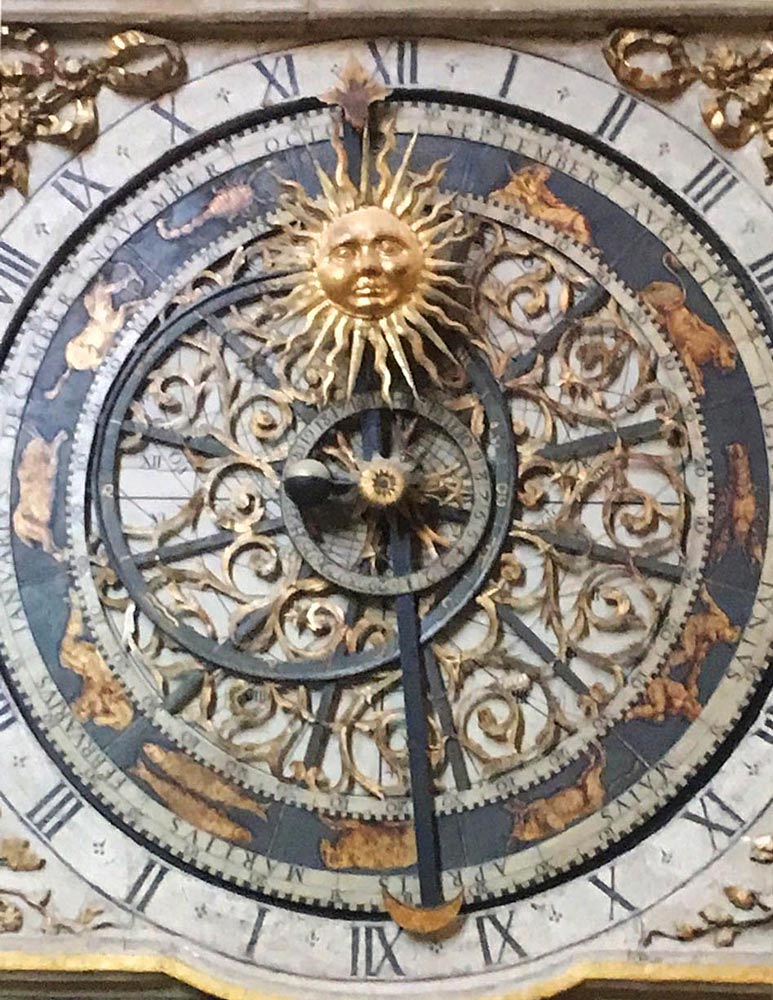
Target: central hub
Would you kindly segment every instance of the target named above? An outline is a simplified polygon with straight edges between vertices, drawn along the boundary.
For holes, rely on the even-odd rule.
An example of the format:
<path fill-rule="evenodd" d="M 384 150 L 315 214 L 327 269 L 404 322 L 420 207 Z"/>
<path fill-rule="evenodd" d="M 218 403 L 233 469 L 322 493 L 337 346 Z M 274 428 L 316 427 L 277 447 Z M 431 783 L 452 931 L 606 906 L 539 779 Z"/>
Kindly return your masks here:
<path fill-rule="evenodd" d="M 491 467 L 479 440 L 447 404 L 400 394 L 387 408 L 379 391 L 371 391 L 325 408 L 300 430 L 286 455 L 280 499 L 283 521 L 294 548 L 317 576 L 351 592 L 383 597 L 423 592 L 452 577 L 484 546 L 476 561 L 472 588 L 478 587 L 482 564 L 491 565 L 511 523 L 509 502 L 515 478 L 514 449 L 498 430 L 510 428 L 506 405 L 484 406 L 490 417 L 490 446 L 496 458 Z M 397 513 L 400 532 L 410 533 L 412 565 L 408 571 L 395 572 L 392 562 L 392 525 L 383 523 Z M 488 385 L 492 377 L 484 361 L 470 358 L 467 365 L 474 388 L 484 400 L 500 399 Z M 451 584 L 448 603 L 436 608 L 437 619 L 448 620 L 449 608 L 469 599 L 470 587 L 460 578 Z M 492 515 L 492 477 L 495 473 L 502 500 Z M 500 485 L 500 468 L 507 472 L 508 481 Z M 392 450 L 388 457 L 380 453 L 386 442 Z M 380 422 L 378 441 L 375 434 L 376 416 Z M 493 546 L 487 542 L 491 530 Z"/>
<path fill-rule="evenodd" d="M 377 459 L 368 463 L 361 471 L 358 486 L 360 494 L 370 505 L 385 508 L 395 505 L 401 500 L 405 493 L 407 482 L 405 469 L 396 461 L 385 459 Z"/>

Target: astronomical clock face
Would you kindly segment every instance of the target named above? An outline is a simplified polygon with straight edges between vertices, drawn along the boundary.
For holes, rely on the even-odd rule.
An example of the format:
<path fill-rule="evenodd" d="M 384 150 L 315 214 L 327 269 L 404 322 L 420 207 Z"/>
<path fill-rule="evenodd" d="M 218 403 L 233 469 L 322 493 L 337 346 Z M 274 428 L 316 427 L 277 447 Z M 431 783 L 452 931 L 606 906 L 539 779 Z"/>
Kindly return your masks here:
<path fill-rule="evenodd" d="M 473 975 L 532 968 L 642 914 L 712 860 L 753 819 L 756 781 L 747 769 L 771 744 L 755 720 L 766 696 L 771 558 L 768 547 L 772 360 L 768 306 L 756 282 L 769 275 L 773 215 L 760 197 L 689 130 L 600 80 L 534 55 L 479 45 L 384 41 L 296 48 L 213 70 L 178 91 L 174 104 L 147 104 L 116 122 L 90 154 L 51 177 L 5 230 L 0 303 L 9 322 L 1 375 L 2 754 L 24 744 L 38 777 L 12 785 L 8 806 L 136 926 L 188 940 L 226 980 L 263 973 L 290 990 L 309 980 L 383 983 L 446 976 L 449 996 Z M 42 246 L 35 223 L 72 232 L 59 250 Z M 749 752 L 725 766 L 727 789 L 708 782 L 741 738 Z"/>

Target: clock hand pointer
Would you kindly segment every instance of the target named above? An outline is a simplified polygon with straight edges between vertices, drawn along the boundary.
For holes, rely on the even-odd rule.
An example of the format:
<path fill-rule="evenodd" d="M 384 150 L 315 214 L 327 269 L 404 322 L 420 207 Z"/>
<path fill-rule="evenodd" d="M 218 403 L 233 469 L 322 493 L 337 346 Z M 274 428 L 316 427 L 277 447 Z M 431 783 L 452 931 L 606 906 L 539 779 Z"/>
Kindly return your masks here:
<path fill-rule="evenodd" d="M 420 629 L 416 596 L 409 592 L 396 597 L 397 625 L 406 719 L 418 870 L 422 906 L 433 907 L 442 903 L 439 850 L 434 809 L 433 783 L 429 755 L 429 730 L 426 707 L 424 670 L 420 645 Z M 389 544 L 392 568 L 395 575 L 408 575 L 412 569 L 411 539 L 407 525 L 401 517 L 390 517 Z"/>
<path fill-rule="evenodd" d="M 420 641 L 420 624 L 416 594 L 408 592 L 396 597 L 397 626 L 409 756 L 410 782 L 420 895 L 420 906 L 412 906 L 397 899 L 384 889 L 384 903 L 387 910 L 398 925 L 414 933 L 432 934 L 448 928 L 457 918 L 463 899 L 463 892 L 447 903 L 443 898 L 437 824 L 434 805 L 434 784 L 429 753 L 429 729 L 425 691 L 426 678 Z M 393 514 L 389 521 L 389 547 L 392 570 L 397 575 L 408 575 L 412 569 L 412 541 L 409 526 L 399 514 Z"/>
<path fill-rule="evenodd" d="M 420 642 L 420 625 L 416 595 L 410 592 L 397 596 L 395 606 L 402 675 L 409 757 L 410 780 L 420 893 L 420 906 L 404 903 L 384 889 L 384 905 L 391 917 L 399 926 L 416 934 L 432 934 L 448 928 L 456 920 L 463 901 L 463 893 L 446 903 L 443 898 L 440 871 L 439 847 L 434 806 L 433 780 L 429 755 L 429 731 L 425 694 L 425 675 Z M 386 457 L 391 448 L 391 433 L 387 423 L 389 411 L 381 408 L 364 411 L 361 418 L 362 454 L 367 462 L 377 455 Z M 389 516 L 389 556 L 394 575 L 411 573 L 413 560 L 411 530 L 404 519 L 396 511 Z M 363 391 L 371 377 L 371 371 L 362 367 L 357 387 Z"/>

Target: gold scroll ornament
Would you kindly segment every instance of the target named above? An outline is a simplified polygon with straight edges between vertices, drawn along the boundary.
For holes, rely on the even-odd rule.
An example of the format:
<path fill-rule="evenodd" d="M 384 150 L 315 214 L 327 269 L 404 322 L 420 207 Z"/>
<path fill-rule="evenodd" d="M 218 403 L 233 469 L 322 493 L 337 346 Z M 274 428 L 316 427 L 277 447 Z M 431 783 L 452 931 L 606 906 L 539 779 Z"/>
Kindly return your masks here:
<path fill-rule="evenodd" d="M 102 86 L 128 96 L 155 98 L 183 83 L 187 75 L 187 66 L 180 48 L 172 42 L 133 29 L 115 35 L 108 41 L 106 56 L 92 60 L 59 56 L 52 44 L 35 29 L 28 27 L 12 28 L 3 25 L 0 29 L 0 44 L 4 57 L 0 63 L 0 195 L 11 186 L 26 196 L 29 182 L 29 145 L 37 140 L 54 142 L 76 153 L 93 142 L 100 131 L 95 99 Z"/>
<path fill-rule="evenodd" d="M 669 32 L 646 29 L 617 29 L 604 45 L 603 53 L 616 78 L 628 88 L 655 100 L 670 101 L 679 96 L 698 80 L 713 92 L 702 101 L 701 109 L 703 120 L 716 139 L 728 149 L 740 149 L 758 134 L 762 137 L 762 157 L 766 171 L 766 183 L 773 183 L 773 42 L 765 41 L 749 53 L 722 45 L 693 56 L 679 37 Z M 646 65 L 649 60 L 665 60 L 666 68 L 649 70 Z"/>
<path fill-rule="evenodd" d="M 716 947 L 732 947 L 737 937 L 752 931 L 773 926 L 773 907 L 767 888 L 767 881 L 759 877 L 755 871 L 754 877 L 743 884 L 723 885 L 719 903 L 711 902 L 703 906 L 696 916 L 687 921 L 677 923 L 672 929 L 666 930 L 660 928 L 652 929 L 643 936 L 643 946 L 648 947 L 656 937 L 687 942 L 711 936 Z M 757 865 L 767 865 L 773 863 L 773 835 L 768 833 L 750 839 L 749 860 Z M 749 881 L 756 883 L 750 886 Z"/>

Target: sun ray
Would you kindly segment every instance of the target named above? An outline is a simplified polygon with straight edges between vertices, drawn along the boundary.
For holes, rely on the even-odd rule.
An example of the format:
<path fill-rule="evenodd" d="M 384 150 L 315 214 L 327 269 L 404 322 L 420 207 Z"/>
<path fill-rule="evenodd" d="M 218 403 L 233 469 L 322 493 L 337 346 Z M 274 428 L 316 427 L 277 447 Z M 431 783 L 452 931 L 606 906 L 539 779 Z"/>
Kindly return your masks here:
<path fill-rule="evenodd" d="M 381 393 L 382 397 L 387 404 L 391 403 L 390 391 L 392 376 L 387 362 L 388 352 L 386 343 L 378 328 L 371 328 L 370 335 L 374 351 L 374 367 L 381 380 Z"/>
<path fill-rule="evenodd" d="M 416 388 L 408 360 L 404 352 L 400 339 L 404 328 L 397 322 L 394 316 L 386 316 L 380 322 L 380 327 L 383 332 L 386 342 L 414 395 L 416 395 Z"/>
<path fill-rule="evenodd" d="M 444 327 L 454 329 L 464 334 L 468 334 L 468 329 L 464 325 L 448 316 L 442 308 L 432 303 L 426 296 L 423 301 L 423 308 L 437 318 Z"/>
<path fill-rule="evenodd" d="M 388 190 L 391 183 L 392 174 L 389 168 L 388 159 L 395 147 L 395 132 L 394 121 L 390 120 L 386 124 L 383 133 L 383 144 L 376 157 L 375 168 L 379 181 L 377 188 L 373 196 L 373 203 L 382 204 L 384 196 Z"/>
<path fill-rule="evenodd" d="M 351 397 L 361 365 L 365 346 L 365 339 L 363 335 L 361 324 L 356 321 L 353 332 L 347 380 L 347 387 L 346 391 L 347 397 Z"/>
<path fill-rule="evenodd" d="M 341 317 L 333 332 L 334 340 L 334 345 L 326 357 L 326 364 L 330 370 L 334 369 L 336 360 L 346 347 L 346 335 L 353 326 L 355 322 L 349 317 Z"/>
<path fill-rule="evenodd" d="M 424 294 L 425 299 L 433 301 L 441 305 L 445 305 L 452 310 L 458 311 L 460 307 L 460 303 L 455 299 L 445 293 L 442 289 L 438 287 L 435 282 L 429 286 Z M 458 284 L 457 287 L 463 287 Z"/>
<path fill-rule="evenodd" d="M 448 358 L 456 364 L 456 359 L 447 345 L 434 328 L 426 319 L 418 309 L 413 309 L 407 312 L 407 317 L 413 326 L 422 331 L 429 342 Z"/>
<path fill-rule="evenodd" d="M 404 330 L 404 335 L 410 345 L 413 356 L 416 361 L 427 373 L 432 381 L 436 383 L 440 382 L 440 377 L 437 367 L 425 352 L 421 335 L 413 325 L 410 325 L 410 319 Z"/>
<path fill-rule="evenodd" d="M 333 329 L 337 322 L 342 323 L 346 323 L 346 317 L 337 315 L 335 312 L 328 312 L 312 345 L 307 356 L 307 363 L 310 363 L 316 356 L 327 338 L 328 333 Z"/>
<path fill-rule="evenodd" d="M 418 132 L 414 132 L 409 142 L 402 159 L 394 176 L 388 192 L 381 203 L 383 208 L 389 210 L 393 209 L 395 200 L 399 195 L 402 185 L 405 176 L 418 139 Z"/>

